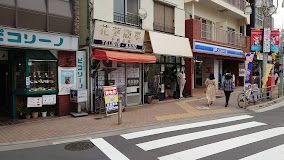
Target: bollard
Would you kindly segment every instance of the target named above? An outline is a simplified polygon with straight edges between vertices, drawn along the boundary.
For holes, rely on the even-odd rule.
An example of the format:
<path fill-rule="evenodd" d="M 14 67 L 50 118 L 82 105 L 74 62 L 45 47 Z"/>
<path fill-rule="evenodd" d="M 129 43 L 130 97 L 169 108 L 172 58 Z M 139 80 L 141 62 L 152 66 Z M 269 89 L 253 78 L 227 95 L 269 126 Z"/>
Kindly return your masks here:
<path fill-rule="evenodd" d="M 118 107 L 118 125 L 122 123 L 122 102 L 123 101 L 119 100 Z"/>

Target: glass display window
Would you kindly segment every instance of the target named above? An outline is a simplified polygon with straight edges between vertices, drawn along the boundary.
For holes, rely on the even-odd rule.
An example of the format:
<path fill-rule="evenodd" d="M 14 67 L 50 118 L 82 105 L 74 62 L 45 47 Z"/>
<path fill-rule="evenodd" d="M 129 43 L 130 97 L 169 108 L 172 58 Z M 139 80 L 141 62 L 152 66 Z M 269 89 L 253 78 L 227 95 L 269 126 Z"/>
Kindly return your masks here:
<path fill-rule="evenodd" d="M 56 90 L 57 88 L 57 65 L 56 60 L 29 60 L 28 64 L 30 71 L 30 86 L 29 91 L 47 91 Z"/>

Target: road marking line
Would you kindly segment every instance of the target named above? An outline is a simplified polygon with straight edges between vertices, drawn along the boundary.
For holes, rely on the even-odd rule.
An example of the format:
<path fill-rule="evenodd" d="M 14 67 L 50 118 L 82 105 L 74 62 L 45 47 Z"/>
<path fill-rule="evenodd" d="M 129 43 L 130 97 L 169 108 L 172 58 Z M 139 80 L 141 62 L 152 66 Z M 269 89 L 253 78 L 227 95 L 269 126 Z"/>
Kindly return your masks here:
<path fill-rule="evenodd" d="M 260 152 L 255 154 L 241 159 L 239 160 L 266 160 L 270 159 L 274 160 L 278 159 L 276 160 L 284 160 L 284 145 L 281 145 L 276 147 Z"/>
<path fill-rule="evenodd" d="M 226 118 L 219 119 L 207 121 L 181 125 L 166 127 L 161 128 L 153 129 L 142 131 L 125 134 L 121 135 L 123 138 L 128 139 L 133 139 L 148 136 L 163 133 L 180 130 L 193 128 L 206 126 L 211 125 L 224 123 L 229 122 L 246 119 L 251 118 L 254 116 L 246 115 L 241 115 L 243 116 L 238 116 Z"/>
<path fill-rule="evenodd" d="M 157 158 L 160 160 L 171 160 L 175 159 L 184 160 L 194 160 L 206 157 L 215 154 L 223 152 L 232 149 L 245 145 L 263 140 L 277 136 L 284 134 L 284 127 L 277 127 L 279 128 L 275 128 L 262 131 L 238 137 L 225 140 L 219 142 L 213 143 L 198 147 L 183 151 L 168 155 Z"/>
<path fill-rule="evenodd" d="M 119 151 L 106 141 L 102 138 L 99 138 L 95 139 L 90 139 L 90 141 L 102 151 L 106 156 L 112 160 L 118 160 L 116 159 L 123 160 L 129 160 L 128 158 Z"/>
<path fill-rule="evenodd" d="M 202 131 L 186 134 L 165 138 L 160 139 L 146 142 L 138 144 L 136 144 L 137 146 L 146 151 L 155 149 L 167 146 L 176 144 L 190 141 L 208 137 L 226 133 L 237 131 L 250 128 L 259 126 L 266 125 L 265 123 L 255 122 L 254 121 L 252 122 L 245 123 L 229 126 L 213 129 Z"/>

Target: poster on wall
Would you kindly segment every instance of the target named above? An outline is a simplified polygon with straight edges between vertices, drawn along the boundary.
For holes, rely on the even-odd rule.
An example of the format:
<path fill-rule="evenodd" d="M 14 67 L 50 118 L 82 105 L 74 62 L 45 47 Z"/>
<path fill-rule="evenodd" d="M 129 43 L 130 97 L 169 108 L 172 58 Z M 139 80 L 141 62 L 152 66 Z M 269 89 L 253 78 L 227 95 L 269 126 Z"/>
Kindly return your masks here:
<path fill-rule="evenodd" d="M 42 107 L 43 103 L 42 105 L 42 97 L 27 97 L 27 107 Z"/>
<path fill-rule="evenodd" d="M 251 51 L 262 51 L 262 44 L 263 40 L 262 35 L 262 30 L 260 30 L 252 29 L 251 32 Z"/>
<path fill-rule="evenodd" d="M 280 31 L 278 30 L 272 30 L 271 33 L 271 37 L 270 41 L 271 47 L 271 52 L 279 53 L 277 52 L 279 52 L 280 38 Z"/>
<path fill-rule="evenodd" d="M 76 60 L 77 76 L 77 88 L 80 89 L 86 89 L 86 52 L 84 51 L 77 51 L 76 54 Z"/>
<path fill-rule="evenodd" d="M 103 87 L 104 93 L 105 106 L 106 112 L 107 114 L 111 112 L 116 112 L 118 109 L 118 94 L 117 87 L 115 86 L 105 86 Z"/>
<path fill-rule="evenodd" d="M 77 82 L 76 81 L 76 68 L 74 67 L 60 67 L 58 68 L 59 82 L 59 91 L 58 95 L 66 95 L 70 94 L 70 89 L 73 88 L 75 89 L 76 87 Z"/>

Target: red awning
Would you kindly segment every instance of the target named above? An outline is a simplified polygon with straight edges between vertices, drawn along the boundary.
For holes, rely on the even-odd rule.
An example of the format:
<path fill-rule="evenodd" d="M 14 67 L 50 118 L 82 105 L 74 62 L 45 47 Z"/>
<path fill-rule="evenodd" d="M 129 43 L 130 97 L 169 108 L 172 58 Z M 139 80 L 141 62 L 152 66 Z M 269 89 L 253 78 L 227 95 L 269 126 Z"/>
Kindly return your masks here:
<path fill-rule="evenodd" d="M 93 52 L 93 57 L 91 58 L 98 60 L 110 60 L 119 62 L 134 63 L 156 63 L 156 58 L 155 56 L 142 54 L 132 53 L 125 52 L 113 51 L 100 50 L 94 49 Z"/>

